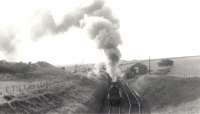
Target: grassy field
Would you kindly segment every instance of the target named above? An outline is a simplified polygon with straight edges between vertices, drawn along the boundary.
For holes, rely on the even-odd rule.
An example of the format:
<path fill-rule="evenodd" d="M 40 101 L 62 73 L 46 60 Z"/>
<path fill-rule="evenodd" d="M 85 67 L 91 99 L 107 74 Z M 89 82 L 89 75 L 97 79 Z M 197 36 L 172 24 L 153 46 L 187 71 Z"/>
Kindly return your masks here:
<path fill-rule="evenodd" d="M 133 80 L 133 79 L 128 80 L 129 86 L 132 88 L 136 89 L 148 102 L 151 108 L 152 113 L 155 114 L 199 114 L 200 112 L 200 57 L 198 56 L 193 56 L 195 57 L 190 57 L 170 58 L 174 61 L 174 65 L 170 67 L 170 72 L 162 74 L 158 74 L 155 72 L 160 69 L 164 69 L 167 67 L 161 68 L 156 64 L 160 61 L 159 59 L 151 61 L 152 74 L 143 75 L 138 78 L 139 79 Z M 143 63 L 148 65 L 148 61 L 143 60 L 145 61 L 140 61 Z"/>

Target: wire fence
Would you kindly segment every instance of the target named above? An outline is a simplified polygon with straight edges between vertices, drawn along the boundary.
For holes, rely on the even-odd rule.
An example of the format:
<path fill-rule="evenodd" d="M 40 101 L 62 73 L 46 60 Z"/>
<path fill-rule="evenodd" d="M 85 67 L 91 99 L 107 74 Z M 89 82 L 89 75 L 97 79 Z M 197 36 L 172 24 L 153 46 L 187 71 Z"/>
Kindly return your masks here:
<path fill-rule="evenodd" d="M 35 91 L 40 90 L 48 89 L 54 87 L 54 88 L 57 87 L 61 87 L 65 85 L 66 81 L 60 80 L 54 80 L 52 81 L 47 80 L 43 81 L 40 81 L 28 83 L 17 83 L 17 82 L 14 84 L 8 85 L 0 88 L 0 94 L 1 96 L 6 95 L 21 95 Z"/>

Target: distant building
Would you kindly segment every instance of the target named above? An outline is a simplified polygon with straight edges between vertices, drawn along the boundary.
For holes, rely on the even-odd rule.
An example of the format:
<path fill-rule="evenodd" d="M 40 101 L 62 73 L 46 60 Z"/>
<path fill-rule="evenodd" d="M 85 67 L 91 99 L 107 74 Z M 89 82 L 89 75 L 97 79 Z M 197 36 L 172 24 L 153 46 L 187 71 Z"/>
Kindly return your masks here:
<path fill-rule="evenodd" d="M 169 59 L 162 59 L 158 64 L 158 66 L 162 67 L 167 66 L 173 66 L 174 62 L 173 60 Z"/>

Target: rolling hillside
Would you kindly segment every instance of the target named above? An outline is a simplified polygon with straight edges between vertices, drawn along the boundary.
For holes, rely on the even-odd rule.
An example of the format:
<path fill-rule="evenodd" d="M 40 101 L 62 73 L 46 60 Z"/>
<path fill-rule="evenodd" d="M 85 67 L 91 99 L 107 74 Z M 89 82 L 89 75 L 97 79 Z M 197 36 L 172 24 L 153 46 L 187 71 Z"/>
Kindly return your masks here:
<path fill-rule="evenodd" d="M 132 79 L 128 80 L 129 86 L 132 88 L 136 89 L 140 94 L 142 96 L 147 100 L 151 108 L 152 112 L 152 114 L 199 114 L 200 112 L 200 56 L 192 56 L 194 57 L 189 57 L 169 58 L 174 61 L 174 65 L 170 67 L 165 67 L 161 68 L 157 64 L 160 60 L 161 59 L 152 60 L 151 63 L 152 72 L 151 74 L 143 75 L 138 78 L 135 80 Z M 164 68 L 169 68 L 170 70 L 168 73 L 164 74 L 155 73 L 160 69 L 166 69 Z M 148 61 L 144 60 L 139 62 L 146 64 L 147 65 L 148 65 Z"/>

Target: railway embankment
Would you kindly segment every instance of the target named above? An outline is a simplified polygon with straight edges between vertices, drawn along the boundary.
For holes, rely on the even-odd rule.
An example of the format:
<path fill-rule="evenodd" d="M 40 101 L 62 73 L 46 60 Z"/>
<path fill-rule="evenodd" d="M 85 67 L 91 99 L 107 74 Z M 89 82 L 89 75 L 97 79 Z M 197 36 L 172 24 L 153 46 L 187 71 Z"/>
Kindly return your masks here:
<path fill-rule="evenodd" d="M 16 96 L 13 99 L 6 102 L 0 104 L 0 114 L 61 114 L 65 113 L 69 114 L 78 113 L 95 113 L 100 111 L 107 91 L 107 87 L 109 86 L 109 82 L 107 78 L 101 77 L 94 79 L 79 76 L 75 76 L 71 79 L 65 80 L 66 82 L 59 85 L 59 87 L 51 87 L 50 89 L 36 92 L 34 93 L 30 93 L 29 95 L 21 96 L 20 97 Z"/>

